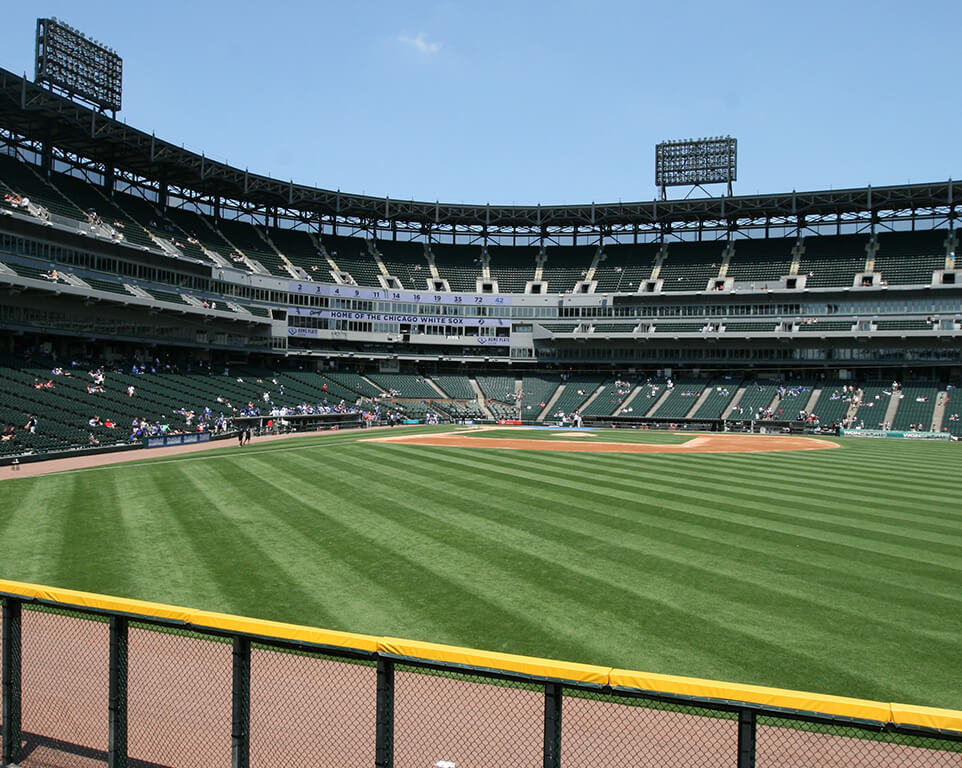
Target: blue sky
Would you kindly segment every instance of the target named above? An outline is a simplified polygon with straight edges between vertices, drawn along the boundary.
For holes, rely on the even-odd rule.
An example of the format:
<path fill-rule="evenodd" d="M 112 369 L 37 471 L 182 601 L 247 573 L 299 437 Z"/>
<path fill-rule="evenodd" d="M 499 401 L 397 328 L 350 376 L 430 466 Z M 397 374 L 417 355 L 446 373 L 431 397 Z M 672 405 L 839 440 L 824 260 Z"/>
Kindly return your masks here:
<path fill-rule="evenodd" d="M 124 107 L 119 116 L 140 129 L 251 171 L 332 189 L 409 199 L 480 203 L 577 203 L 654 199 L 653 147 L 659 140 L 731 134 L 739 140 L 738 195 L 962 178 L 959 141 L 962 107 L 954 82 L 958 69 L 962 3 L 952 2 L 701 2 L 427 2 L 185 2 L 146 3 L 99 0 L 42 0 L 5 5 L 0 33 L 0 67 L 32 76 L 35 19 L 53 15 L 116 49 L 124 59 Z"/>

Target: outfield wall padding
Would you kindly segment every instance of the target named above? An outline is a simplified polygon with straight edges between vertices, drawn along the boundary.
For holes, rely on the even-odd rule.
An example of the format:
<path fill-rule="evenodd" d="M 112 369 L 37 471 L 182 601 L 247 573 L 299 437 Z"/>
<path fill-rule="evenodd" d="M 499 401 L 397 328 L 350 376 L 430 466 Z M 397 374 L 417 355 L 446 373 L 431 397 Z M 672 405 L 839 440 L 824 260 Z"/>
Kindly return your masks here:
<path fill-rule="evenodd" d="M 509 741 L 518 756 L 543 749 L 543 765 L 558 768 L 562 751 L 567 764 L 596 765 L 624 752 L 643 750 L 652 765 L 678 765 L 728 763 L 748 768 L 757 764 L 793 765 L 775 757 L 789 750 L 824 755 L 843 753 L 845 766 L 928 766 L 933 753 L 955 766 L 962 758 L 962 712 L 582 664 L 403 639 L 341 632 L 13 581 L 0 581 L 3 604 L 3 750 L 8 761 L 32 766 L 59 765 L 69 756 L 97 754 L 111 768 L 127 765 L 126 731 L 153 733 L 166 705 L 175 731 L 184 710 L 194 712 L 189 726 L 214 728 L 224 717 L 202 717 L 205 707 L 233 709 L 231 745 L 235 756 L 263 755 L 264 745 L 294 764 L 324 754 L 329 761 L 350 766 L 360 751 L 368 756 L 356 763 L 392 768 L 397 743 L 407 765 L 426 760 L 440 750 L 456 751 L 469 734 L 488 733 L 494 742 Z M 218 762 L 213 734 L 203 745 L 178 744 L 182 759 L 165 758 L 171 739 L 132 747 L 131 759 L 189 765 L 203 753 L 206 763 Z M 128 666 L 138 699 L 158 699 L 153 708 L 127 710 Z M 183 682 L 190 681 L 190 706 L 167 701 Z M 75 711 L 76 733 L 65 736 L 60 711 Z M 594 738 L 616 720 L 625 722 L 601 744 Z M 543 718 L 544 737 L 533 740 L 531 717 Z M 111 749 L 96 720 L 110 717 Z M 111 707 L 97 715 L 96 701 L 105 701 L 109 681 Z M 760 740 L 764 761 L 756 762 L 756 732 Z M 669 731 L 653 743 L 650 735 L 663 728 Z M 534 705 L 531 696 L 543 695 L 544 704 Z M 136 720 L 145 711 L 154 723 Z M 21 700 L 29 717 L 21 723 Z M 439 732 L 438 717 L 448 723 Z"/>

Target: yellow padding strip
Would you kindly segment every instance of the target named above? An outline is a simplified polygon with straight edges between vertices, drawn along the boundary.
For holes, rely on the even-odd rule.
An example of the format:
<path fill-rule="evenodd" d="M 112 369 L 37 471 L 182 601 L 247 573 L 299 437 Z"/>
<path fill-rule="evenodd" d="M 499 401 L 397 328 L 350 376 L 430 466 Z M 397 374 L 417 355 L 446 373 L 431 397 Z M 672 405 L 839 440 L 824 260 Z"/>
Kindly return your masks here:
<path fill-rule="evenodd" d="M 393 638 L 381 638 L 378 651 L 386 654 L 429 661 L 450 663 L 485 669 L 491 669 L 528 675 L 603 686 L 607 684 L 610 668 L 480 650 Z"/>
<path fill-rule="evenodd" d="M 886 722 L 890 719 L 890 705 L 885 703 L 827 695 L 700 679 L 613 669 L 610 675 L 610 683 L 613 687 L 653 691 L 702 698 L 741 701 L 766 706 Z"/>
<path fill-rule="evenodd" d="M 893 703 L 891 707 L 891 722 L 900 725 L 913 725 L 936 729 L 962 732 L 962 711 L 931 708 Z"/>
<path fill-rule="evenodd" d="M 0 580 L 0 592 L 27 598 L 39 599 L 69 607 L 87 608 L 179 622 L 189 626 L 241 633 L 289 641 L 324 645 L 345 650 L 376 652 L 425 661 L 447 663 L 572 682 L 758 705 L 835 716 L 921 727 L 962 733 L 962 711 L 887 703 L 758 686 L 616 669 L 386 637 L 380 637 L 327 630 L 218 613 L 192 610 L 181 607 L 11 581 Z"/>

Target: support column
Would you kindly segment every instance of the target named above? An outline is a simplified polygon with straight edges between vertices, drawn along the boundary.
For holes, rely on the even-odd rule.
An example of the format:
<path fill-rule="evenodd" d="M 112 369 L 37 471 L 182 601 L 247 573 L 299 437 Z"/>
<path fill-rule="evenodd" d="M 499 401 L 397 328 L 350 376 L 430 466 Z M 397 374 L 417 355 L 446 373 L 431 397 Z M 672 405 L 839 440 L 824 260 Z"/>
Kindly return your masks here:
<path fill-rule="evenodd" d="M 549 683 L 545 687 L 544 732 L 544 740 L 543 763 L 544 768 L 560 768 L 561 762 L 562 705 L 563 696 L 562 685 L 555 683 Z"/>
<path fill-rule="evenodd" d="M 394 661 L 381 658 L 377 663 L 376 738 L 376 760 L 375 764 L 377 768 L 393 768 L 394 760 L 393 750 L 394 744 Z"/>
<path fill-rule="evenodd" d="M 109 682 L 108 702 L 109 720 L 108 743 L 108 768 L 126 768 L 128 759 L 127 747 L 128 727 L 128 619 L 120 616 L 111 616 L 109 624 Z"/>
<path fill-rule="evenodd" d="M 239 636 L 234 638 L 233 645 L 232 722 L 232 768 L 248 768 L 250 761 L 250 681 L 251 647 L 249 638 Z"/>
<path fill-rule="evenodd" d="M 20 758 L 21 740 L 21 603 L 18 599 L 6 597 L 3 600 L 2 631 L 2 647 L 0 651 L 2 658 L 2 737 L 2 764 L 7 765 L 18 762 Z"/>
<path fill-rule="evenodd" d="M 743 709 L 739 711 L 738 730 L 738 768 L 754 768 L 756 753 L 756 714 L 754 710 Z"/>

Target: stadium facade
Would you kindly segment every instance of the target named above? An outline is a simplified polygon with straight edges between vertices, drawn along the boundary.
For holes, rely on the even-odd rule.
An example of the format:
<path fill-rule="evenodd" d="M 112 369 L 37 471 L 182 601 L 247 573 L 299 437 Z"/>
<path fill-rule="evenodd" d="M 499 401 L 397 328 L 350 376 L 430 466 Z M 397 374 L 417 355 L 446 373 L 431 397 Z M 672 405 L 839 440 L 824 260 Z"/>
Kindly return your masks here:
<path fill-rule="evenodd" d="M 847 190 L 570 206 L 457 205 L 344 194 L 251 174 L 166 142 L 0 69 L 0 282 L 6 289 L 0 301 L 4 351 L 11 356 L 38 344 L 67 356 L 79 346 L 124 354 L 134 349 L 173 350 L 210 361 L 292 366 L 307 370 L 366 370 L 403 374 L 559 372 L 744 381 L 772 376 L 805 381 L 917 381 L 942 394 L 961 378 L 962 272 L 956 269 L 957 219 L 962 182 L 945 182 Z"/>

